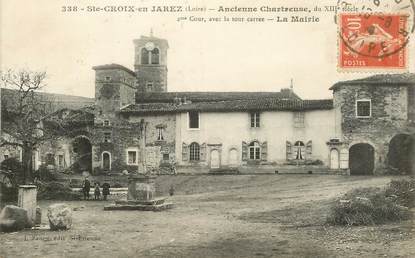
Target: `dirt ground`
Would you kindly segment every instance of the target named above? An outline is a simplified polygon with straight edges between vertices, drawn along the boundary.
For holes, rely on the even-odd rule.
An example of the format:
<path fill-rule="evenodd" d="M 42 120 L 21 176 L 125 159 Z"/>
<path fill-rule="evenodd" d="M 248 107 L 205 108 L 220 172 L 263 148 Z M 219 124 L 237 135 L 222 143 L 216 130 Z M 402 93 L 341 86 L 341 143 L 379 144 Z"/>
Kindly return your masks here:
<path fill-rule="evenodd" d="M 390 181 L 391 177 L 361 177 L 314 175 L 230 175 L 226 176 L 165 176 L 158 178 L 157 182 L 161 193 L 166 193 L 172 184 L 175 189 L 175 195 L 169 199 L 175 204 L 174 209 L 162 212 L 118 211 L 103 211 L 103 206 L 112 202 L 97 201 L 65 202 L 71 206 L 80 210 L 73 211 L 73 227 L 70 231 L 53 232 L 46 230 L 28 230 L 21 232 L 0 234 L 0 257 L 415 257 L 414 221 L 407 221 L 379 226 L 361 227 L 335 227 L 326 225 L 325 220 L 329 211 L 328 207 L 333 200 L 352 188 L 372 186 L 384 186 Z M 42 222 L 47 225 L 46 208 L 53 202 L 40 202 L 43 212 Z"/>

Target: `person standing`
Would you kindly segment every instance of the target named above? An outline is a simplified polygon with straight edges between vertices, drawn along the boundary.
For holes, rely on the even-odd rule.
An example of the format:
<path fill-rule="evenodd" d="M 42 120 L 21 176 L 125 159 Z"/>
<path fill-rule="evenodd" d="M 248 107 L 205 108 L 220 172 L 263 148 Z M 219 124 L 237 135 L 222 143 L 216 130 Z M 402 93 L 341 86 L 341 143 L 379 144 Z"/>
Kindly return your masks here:
<path fill-rule="evenodd" d="M 94 198 L 95 200 L 99 200 L 100 198 L 100 194 L 101 194 L 100 190 L 99 183 L 95 183 Z"/>
<path fill-rule="evenodd" d="M 107 200 L 107 196 L 110 194 L 110 190 L 109 189 L 110 187 L 109 183 L 105 182 L 102 186 L 103 190 L 102 188 L 103 198 L 105 200 Z"/>
<path fill-rule="evenodd" d="M 83 188 L 84 200 L 89 200 L 90 185 L 91 186 L 88 178 L 87 176 L 84 180 L 82 190 Z"/>

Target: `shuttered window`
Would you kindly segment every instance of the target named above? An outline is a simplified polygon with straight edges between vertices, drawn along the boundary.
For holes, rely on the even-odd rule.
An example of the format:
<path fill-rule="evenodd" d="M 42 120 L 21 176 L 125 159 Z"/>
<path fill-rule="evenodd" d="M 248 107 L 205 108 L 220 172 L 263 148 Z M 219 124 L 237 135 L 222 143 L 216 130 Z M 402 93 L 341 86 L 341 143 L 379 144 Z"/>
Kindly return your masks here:
<path fill-rule="evenodd" d="M 193 142 L 193 143 L 190 144 L 190 161 L 199 161 L 200 159 L 200 147 L 198 143 Z"/>
<path fill-rule="evenodd" d="M 256 142 L 251 142 L 251 144 L 249 146 L 249 159 L 252 160 L 260 160 L 261 156 L 261 148 L 258 142 L 254 141 Z"/>

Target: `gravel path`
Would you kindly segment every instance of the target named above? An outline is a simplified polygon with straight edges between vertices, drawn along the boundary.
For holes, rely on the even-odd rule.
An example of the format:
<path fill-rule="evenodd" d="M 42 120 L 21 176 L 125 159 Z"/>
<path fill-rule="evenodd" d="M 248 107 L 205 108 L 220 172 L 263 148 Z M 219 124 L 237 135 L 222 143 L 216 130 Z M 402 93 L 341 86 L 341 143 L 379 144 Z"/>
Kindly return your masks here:
<path fill-rule="evenodd" d="M 384 186 L 390 181 L 390 177 L 359 177 L 316 175 L 231 175 L 227 176 L 165 176 L 157 179 L 161 194 L 173 184 L 176 194 L 169 199 L 175 203 L 175 208 L 164 212 L 103 211 L 103 206 L 111 203 L 100 201 L 65 202 L 74 208 L 79 207 L 73 212 L 74 222 L 73 229 L 63 232 L 52 232 L 45 230 L 0 234 L 0 257 L 247 257 L 415 257 L 414 232 L 413 221 L 407 221 L 375 227 L 331 227 L 324 224 L 330 202 L 353 187 Z M 46 224 L 46 208 L 53 202 L 40 202 L 44 214 L 42 222 Z"/>

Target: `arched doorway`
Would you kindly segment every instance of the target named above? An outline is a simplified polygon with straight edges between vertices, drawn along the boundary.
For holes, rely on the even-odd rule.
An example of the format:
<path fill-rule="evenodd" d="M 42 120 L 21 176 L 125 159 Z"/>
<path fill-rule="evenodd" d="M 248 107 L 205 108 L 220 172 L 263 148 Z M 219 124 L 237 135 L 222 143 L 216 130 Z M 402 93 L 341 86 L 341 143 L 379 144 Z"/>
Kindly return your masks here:
<path fill-rule="evenodd" d="M 229 152 L 229 165 L 230 167 L 234 167 L 238 166 L 238 151 L 235 149 L 231 149 Z"/>
<path fill-rule="evenodd" d="M 87 137 L 81 136 L 79 136 L 74 139 L 72 143 L 73 151 L 74 154 L 72 166 L 75 171 L 80 172 L 87 171 L 91 172 L 92 170 L 92 146 L 90 141 Z"/>
<path fill-rule="evenodd" d="M 415 146 L 415 135 L 402 134 L 398 134 L 393 137 L 390 142 L 389 146 L 389 150 L 387 155 L 387 159 L 389 168 L 397 171 L 403 174 L 414 174 Z"/>
<path fill-rule="evenodd" d="M 212 150 L 211 153 L 210 158 L 211 156 L 211 168 L 219 168 L 220 166 L 220 154 L 218 150 Z"/>
<path fill-rule="evenodd" d="M 103 152 L 102 155 L 102 169 L 105 171 L 110 171 L 111 169 L 111 158 L 110 153 L 106 152 Z"/>
<path fill-rule="evenodd" d="M 339 153 L 337 149 L 331 149 L 330 154 L 330 169 L 339 169 L 340 165 L 339 167 Z"/>
<path fill-rule="evenodd" d="M 349 166 L 351 175 L 372 175 L 374 167 L 374 148 L 370 144 L 364 143 L 359 143 L 350 147 L 349 154 Z"/>

